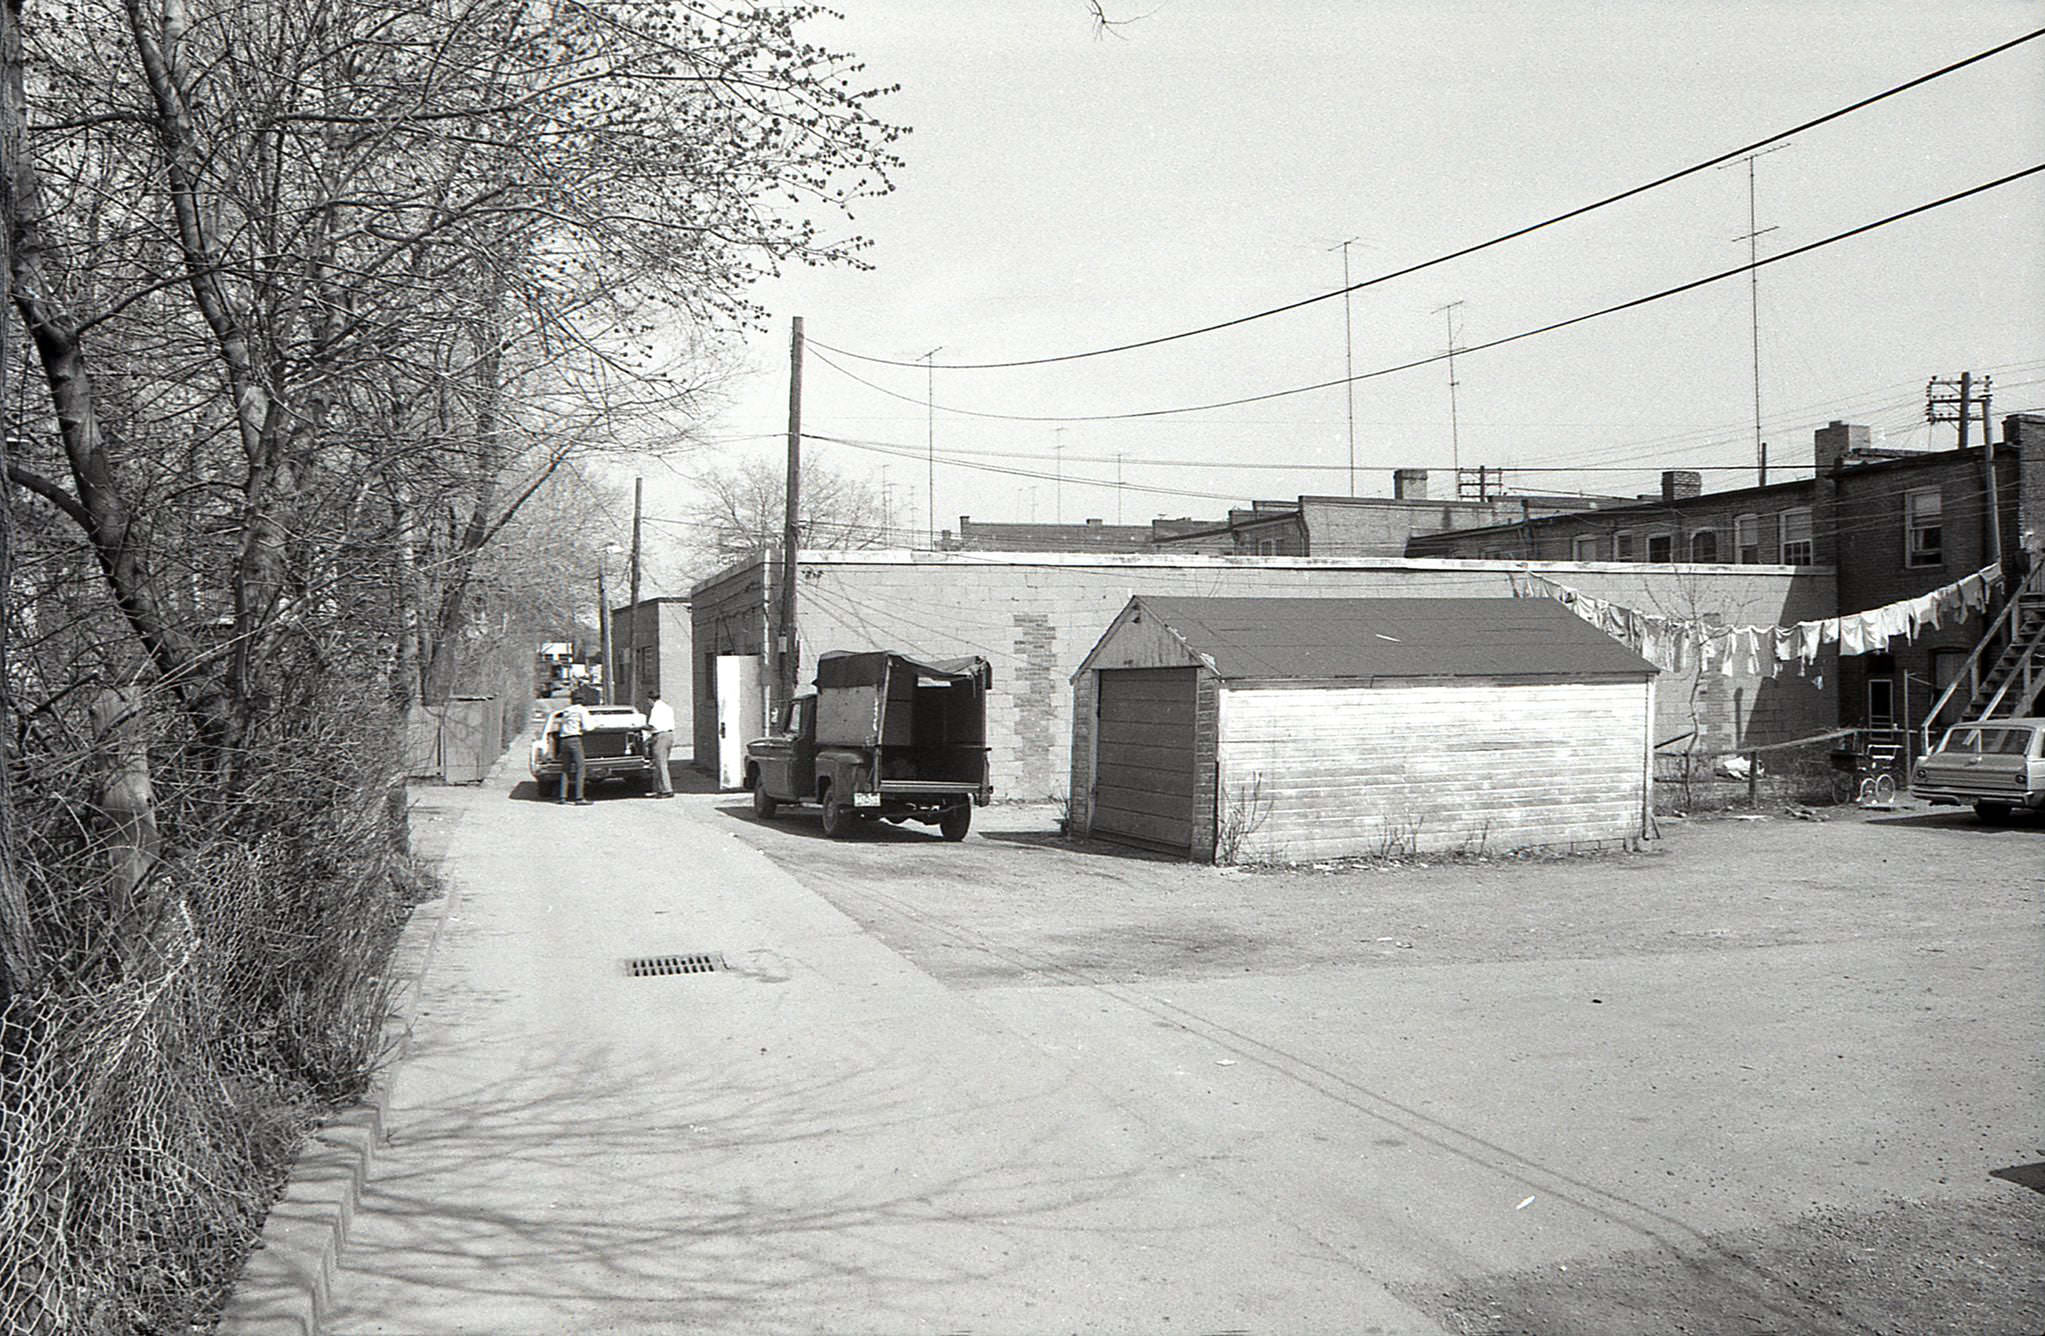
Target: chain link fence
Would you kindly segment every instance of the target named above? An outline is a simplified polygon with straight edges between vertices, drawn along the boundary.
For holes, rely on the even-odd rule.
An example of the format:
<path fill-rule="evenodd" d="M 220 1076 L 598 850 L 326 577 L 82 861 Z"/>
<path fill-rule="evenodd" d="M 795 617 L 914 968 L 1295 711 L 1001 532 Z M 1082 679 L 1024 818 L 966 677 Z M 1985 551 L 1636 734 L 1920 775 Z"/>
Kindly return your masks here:
<path fill-rule="evenodd" d="M 24 869 L 43 970 L 35 986 L 0 1005 L 0 1330 L 11 1336 L 209 1331 L 282 1184 L 297 1146 L 326 1110 L 360 1095 L 376 1062 L 387 998 L 382 965 L 409 909 L 428 889 L 394 837 L 392 735 L 382 710 L 355 716 L 339 701 L 317 727 L 304 726 L 246 792 L 227 799 L 180 775 L 180 758 L 157 764 L 152 814 L 164 817 L 169 855 L 110 807 L 105 749 L 83 746 L 40 768 L 20 806 Z"/>

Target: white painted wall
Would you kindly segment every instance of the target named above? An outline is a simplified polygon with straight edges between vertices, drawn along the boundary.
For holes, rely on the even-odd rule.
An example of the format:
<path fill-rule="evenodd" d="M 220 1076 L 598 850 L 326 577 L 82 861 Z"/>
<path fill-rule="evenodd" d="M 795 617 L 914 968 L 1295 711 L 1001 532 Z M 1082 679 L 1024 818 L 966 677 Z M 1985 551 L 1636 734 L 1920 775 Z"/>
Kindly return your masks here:
<path fill-rule="evenodd" d="M 1472 678 L 1453 685 L 1224 687 L 1218 748 L 1218 822 L 1224 835 L 1234 810 L 1247 827 L 1237 851 L 1238 861 L 1285 861 L 1404 852 L 1487 851 L 1628 841 L 1640 837 L 1647 800 L 1643 755 L 1653 710 L 1651 687 L 1641 680 L 1521 685 Z"/>

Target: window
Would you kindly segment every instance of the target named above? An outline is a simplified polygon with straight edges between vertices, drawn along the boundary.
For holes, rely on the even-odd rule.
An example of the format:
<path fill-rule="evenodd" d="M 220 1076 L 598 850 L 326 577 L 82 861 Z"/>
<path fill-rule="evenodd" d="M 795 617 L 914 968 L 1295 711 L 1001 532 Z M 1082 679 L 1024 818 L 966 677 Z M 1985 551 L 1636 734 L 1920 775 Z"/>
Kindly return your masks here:
<path fill-rule="evenodd" d="M 1718 559 L 1718 544 L 1716 531 L 1708 529 L 1693 532 L 1690 541 L 1690 561 L 1697 563 L 1716 563 Z"/>
<path fill-rule="evenodd" d="M 1261 538 L 1257 540 L 1256 551 L 1258 555 L 1279 555 L 1281 548 L 1281 540 L 1277 538 Z"/>
<path fill-rule="evenodd" d="M 1783 512 L 1779 518 L 1780 550 L 1780 563 L 1795 566 L 1814 564 L 1814 547 L 1812 538 L 1811 513 L 1807 507 Z"/>
<path fill-rule="evenodd" d="M 1646 541 L 1646 560 L 1652 563 L 1668 563 L 1674 559 L 1674 536 L 1668 532 L 1650 533 Z"/>
<path fill-rule="evenodd" d="M 1583 535 L 1572 538 L 1572 560 L 1580 562 L 1589 562 L 1598 560 L 1598 538 L 1594 535 Z"/>
<path fill-rule="evenodd" d="M 1634 535 L 1631 531 L 1621 530 L 1614 533 L 1614 560 L 1619 561 L 1635 561 Z"/>
<path fill-rule="evenodd" d="M 1760 517 L 1756 515 L 1746 515 L 1735 518 L 1735 540 L 1738 564 L 1760 564 L 1762 560 L 1760 542 Z"/>
<path fill-rule="evenodd" d="M 1940 490 L 1936 487 L 1910 491 L 1904 494 L 1905 540 L 1905 564 L 1913 568 L 1943 565 L 1941 519 L 1942 501 Z"/>

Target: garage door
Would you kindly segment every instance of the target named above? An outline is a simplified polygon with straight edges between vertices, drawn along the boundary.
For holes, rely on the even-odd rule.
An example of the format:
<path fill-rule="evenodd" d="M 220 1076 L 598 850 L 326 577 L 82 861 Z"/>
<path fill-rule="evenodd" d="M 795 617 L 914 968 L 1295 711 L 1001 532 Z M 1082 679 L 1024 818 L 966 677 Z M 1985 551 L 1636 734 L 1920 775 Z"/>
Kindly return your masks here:
<path fill-rule="evenodd" d="M 1191 849 L 1197 757 L 1194 726 L 1197 695 L 1197 668 L 1116 669 L 1099 671 L 1097 751 L 1092 829 L 1098 834 L 1181 853 Z"/>

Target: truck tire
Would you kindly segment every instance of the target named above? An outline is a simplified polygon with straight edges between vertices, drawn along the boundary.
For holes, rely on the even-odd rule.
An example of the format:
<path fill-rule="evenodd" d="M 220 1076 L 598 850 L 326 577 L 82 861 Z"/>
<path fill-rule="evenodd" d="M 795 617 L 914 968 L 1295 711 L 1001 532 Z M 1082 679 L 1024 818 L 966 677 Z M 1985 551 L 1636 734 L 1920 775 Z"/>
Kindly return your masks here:
<path fill-rule="evenodd" d="M 1991 824 L 2002 824 L 2009 820 L 2012 810 L 2012 805 L 2008 803 L 1983 800 L 1974 803 L 1974 809 L 1980 822 Z"/>
<path fill-rule="evenodd" d="M 752 788 L 752 797 L 753 809 L 757 817 L 762 820 L 770 820 L 775 817 L 778 807 L 778 802 L 766 793 L 758 777 L 755 776 Z"/>
<path fill-rule="evenodd" d="M 853 819 L 850 809 L 833 795 L 827 792 L 822 801 L 822 828 L 826 838 L 841 839 L 849 834 Z"/>
<path fill-rule="evenodd" d="M 943 839 L 949 842 L 958 842 L 964 839 L 970 828 L 972 813 L 971 804 L 962 804 L 945 810 L 940 817 L 939 826 Z"/>

